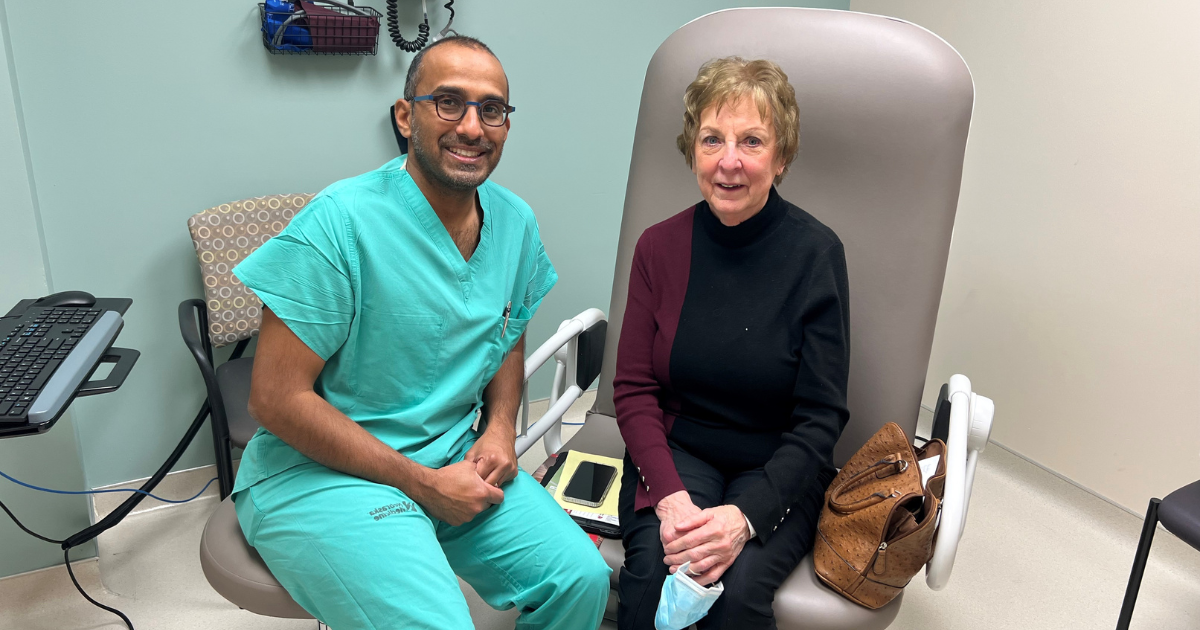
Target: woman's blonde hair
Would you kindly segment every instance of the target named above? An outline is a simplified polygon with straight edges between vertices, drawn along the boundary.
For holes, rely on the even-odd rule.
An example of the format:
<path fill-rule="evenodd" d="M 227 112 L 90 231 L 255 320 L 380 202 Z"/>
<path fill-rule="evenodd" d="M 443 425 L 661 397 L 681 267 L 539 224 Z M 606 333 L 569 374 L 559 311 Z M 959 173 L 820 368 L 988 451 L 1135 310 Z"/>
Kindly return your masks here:
<path fill-rule="evenodd" d="M 794 89 L 782 69 L 775 63 L 768 60 L 748 60 L 736 56 L 711 60 L 702 65 L 696 78 L 686 89 L 684 97 L 685 107 L 683 132 L 677 137 L 677 145 L 691 169 L 694 164 L 695 143 L 702 113 L 710 107 L 720 108 L 747 96 L 752 98 L 763 120 L 771 121 L 776 138 L 776 157 L 783 162 L 783 171 L 774 180 L 775 185 L 780 183 L 798 152 L 799 138 L 798 108 Z"/>

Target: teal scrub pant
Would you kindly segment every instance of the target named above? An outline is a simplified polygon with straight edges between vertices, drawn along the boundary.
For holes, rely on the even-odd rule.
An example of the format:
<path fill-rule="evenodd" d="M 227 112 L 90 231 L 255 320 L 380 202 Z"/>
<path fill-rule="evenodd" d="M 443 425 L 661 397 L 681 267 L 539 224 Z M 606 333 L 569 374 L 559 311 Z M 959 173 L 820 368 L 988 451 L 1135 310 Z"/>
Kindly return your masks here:
<path fill-rule="evenodd" d="M 501 610 L 520 609 L 517 629 L 594 630 L 601 621 L 609 593 L 610 570 L 591 541 L 533 478 L 523 471 L 504 487 L 504 500 L 457 528 L 437 520 L 396 488 L 375 483 L 312 463 L 289 469 L 234 495 L 241 529 L 277 579 L 303 608 L 334 630 L 432 629 L 449 630 L 473 628 L 468 607 L 455 576 L 462 576 L 491 607 Z M 451 461 L 462 460 L 469 443 Z"/>

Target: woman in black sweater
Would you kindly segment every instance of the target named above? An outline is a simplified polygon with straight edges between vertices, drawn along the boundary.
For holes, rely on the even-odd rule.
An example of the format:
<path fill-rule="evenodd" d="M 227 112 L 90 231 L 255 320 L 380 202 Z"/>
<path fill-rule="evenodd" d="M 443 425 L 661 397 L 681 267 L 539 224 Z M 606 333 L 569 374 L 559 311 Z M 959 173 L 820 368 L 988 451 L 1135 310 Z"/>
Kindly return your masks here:
<path fill-rule="evenodd" d="M 774 188 L 798 152 L 798 110 L 793 89 L 781 69 L 771 61 L 730 58 L 707 62 L 685 94 L 684 129 L 677 143 L 696 176 L 704 201 L 646 230 L 636 246 L 614 380 L 617 420 L 627 447 L 619 506 L 627 557 L 620 578 L 619 628 L 651 629 L 663 580 L 686 561 L 699 584 L 723 581 L 725 592 L 699 626 L 703 628 L 775 628 L 772 602 L 777 588 L 811 549 L 825 489 L 833 478 L 832 451 L 848 419 L 846 392 L 850 355 L 847 274 L 843 247 L 836 234 L 807 213 L 781 198 Z"/>

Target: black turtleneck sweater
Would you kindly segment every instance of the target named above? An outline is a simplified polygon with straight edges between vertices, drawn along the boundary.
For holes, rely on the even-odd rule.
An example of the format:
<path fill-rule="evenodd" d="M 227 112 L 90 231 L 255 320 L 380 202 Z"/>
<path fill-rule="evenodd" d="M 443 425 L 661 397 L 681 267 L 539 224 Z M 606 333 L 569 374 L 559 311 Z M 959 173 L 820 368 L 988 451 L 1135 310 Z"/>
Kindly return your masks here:
<path fill-rule="evenodd" d="M 848 281 L 843 247 L 835 233 L 804 211 L 784 200 L 773 189 L 763 210 L 737 226 L 723 226 L 704 202 L 646 230 L 636 247 L 614 381 L 617 418 L 631 458 L 645 480 L 638 490 L 635 509 L 647 507 L 684 487 L 674 467 L 667 439 L 730 476 L 764 467 L 764 479 L 734 500 L 764 540 L 811 483 L 827 484 L 833 478 L 832 450 L 848 418 L 846 399 L 849 357 Z"/>

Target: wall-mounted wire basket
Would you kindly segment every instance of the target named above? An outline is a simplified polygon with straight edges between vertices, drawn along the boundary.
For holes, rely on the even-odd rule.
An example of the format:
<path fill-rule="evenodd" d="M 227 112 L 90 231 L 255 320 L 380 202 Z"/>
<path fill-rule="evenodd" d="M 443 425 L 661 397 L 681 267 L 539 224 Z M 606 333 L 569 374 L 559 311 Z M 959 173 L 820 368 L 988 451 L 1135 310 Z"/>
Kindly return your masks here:
<path fill-rule="evenodd" d="M 321 4 L 304 0 L 295 3 L 282 0 L 271 0 L 259 4 L 263 44 L 271 54 L 346 55 L 376 55 L 381 14 L 372 7 L 359 7 L 339 2 Z"/>

